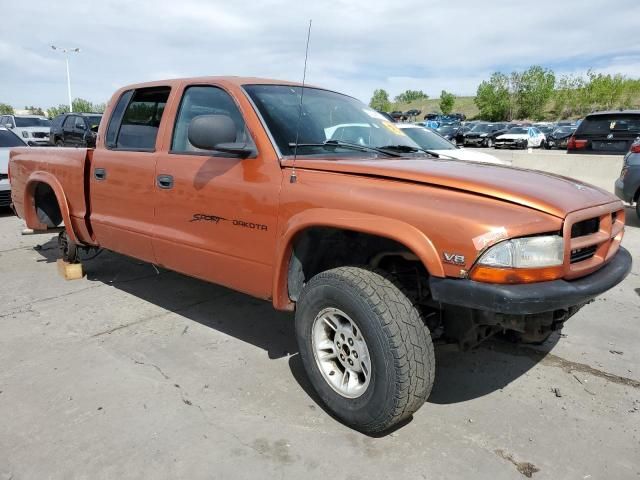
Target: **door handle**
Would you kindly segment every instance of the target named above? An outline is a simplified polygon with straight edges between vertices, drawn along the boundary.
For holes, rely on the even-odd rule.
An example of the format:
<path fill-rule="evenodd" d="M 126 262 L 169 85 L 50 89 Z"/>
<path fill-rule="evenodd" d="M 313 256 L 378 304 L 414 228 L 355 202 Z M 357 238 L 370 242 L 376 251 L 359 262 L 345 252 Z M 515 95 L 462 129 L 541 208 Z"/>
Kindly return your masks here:
<path fill-rule="evenodd" d="M 174 181 L 173 176 L 169 175 L 158 175 L 157 178 L 157 185 L 159 188 L 166 189 L 171 189 L 173 186 Z"/>
<path fill-rule="evenodd" d="M 95 168 L 94 171 L 94 178 L 97 180 L 101 181 L 106 180 L 106 169 L 102 168 Z"/>

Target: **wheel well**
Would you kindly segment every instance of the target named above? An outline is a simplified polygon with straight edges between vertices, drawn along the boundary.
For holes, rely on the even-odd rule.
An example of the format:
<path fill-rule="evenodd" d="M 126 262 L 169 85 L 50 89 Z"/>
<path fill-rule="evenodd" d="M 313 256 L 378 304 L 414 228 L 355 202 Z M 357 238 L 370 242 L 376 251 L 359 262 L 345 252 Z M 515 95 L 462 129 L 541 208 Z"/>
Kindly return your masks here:
<path fill-rule="evenodd" d="M 57 198 L 53 190 L 47 183 L 39 182 L 35 187 L 33 197 L 35 210 L 39 221 L 43 224 L 50 228 L 58 227 L 62 221 L 62 215 Z"/>
<path fill-rule="evenodd" d="M 351 265 L 366 265 L 394 273 L 407 291 L 415 293 L 417 299 L 428 292 L 428 272 L 417 256 L 408 248 L 400 243 L 385 237 L 354 231 L 328 227 L 312 227 L 297 235 L 294 241 L 288 271 L 288 290 L 290 299 L 296 302 L 305 283 L 318 273 L 334 268 Z"/>

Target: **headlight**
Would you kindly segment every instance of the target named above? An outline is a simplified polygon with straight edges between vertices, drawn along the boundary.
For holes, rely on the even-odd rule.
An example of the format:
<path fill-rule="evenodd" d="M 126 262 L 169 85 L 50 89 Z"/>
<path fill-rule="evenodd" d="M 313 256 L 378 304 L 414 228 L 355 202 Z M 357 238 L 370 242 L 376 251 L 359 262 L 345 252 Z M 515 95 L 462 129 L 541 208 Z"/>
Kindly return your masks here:
<path fill-rule="evenodd" d="M 479 136 L 484 137 L 488 136 L 487 135 L 487 133 L 483 133 Z"/>
<path fill-rule="evenodd" d="M 564 245 L 563 238 L 559 236 L 537 236 L 508 240 L 500 243 L 488 249 L 479 259 L 478 264 L 486 266 L 502 268 L 539 268 L 563 265 Z"/>
<path fill-rule="evenodd" d="M 537 282 L 555 280 L 563 276 L 564 241 L 562 237 L 554 235 L 521 238 L 504 241 L 489 248 L 479 259 L 469 275 L 472 280 L 493 283 L 513 284 Z"/>
<path fill-rule="evenodd" d="M 24 138 L 28 138 L 29 136 L 29 132 L 27 131 L 22 131 L 21 133 L 23 137 Z"/>

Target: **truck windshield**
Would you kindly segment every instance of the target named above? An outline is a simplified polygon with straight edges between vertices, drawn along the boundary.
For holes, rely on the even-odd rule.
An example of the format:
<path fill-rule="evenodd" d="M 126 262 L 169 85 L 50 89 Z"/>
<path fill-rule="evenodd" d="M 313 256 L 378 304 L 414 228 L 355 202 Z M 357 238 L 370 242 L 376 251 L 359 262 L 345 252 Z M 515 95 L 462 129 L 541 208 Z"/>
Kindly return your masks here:
<path fill-rule="evenodd" d="M 282 155 L 293 155 L 297 139 L 298 146 L 297 156 L 314 155 L 350 154 L 357 155 L 376 155 L 375 151 L 370 151 L 341 148 L 335 144 L 328 148 L 322 148 L 323 144 L 333 141 L 375 148 L 395 148 L 401 151 L 413 151 L 421 148 L 393 123 L 377 112 L 352 97 L 321 89 L 305 87 L 302 105 L 302 115 L 300 115 L 301 88 L 297 86 L 277 85 L 245 85 L 244 88 L 258 109 L 278 147 Z"/>

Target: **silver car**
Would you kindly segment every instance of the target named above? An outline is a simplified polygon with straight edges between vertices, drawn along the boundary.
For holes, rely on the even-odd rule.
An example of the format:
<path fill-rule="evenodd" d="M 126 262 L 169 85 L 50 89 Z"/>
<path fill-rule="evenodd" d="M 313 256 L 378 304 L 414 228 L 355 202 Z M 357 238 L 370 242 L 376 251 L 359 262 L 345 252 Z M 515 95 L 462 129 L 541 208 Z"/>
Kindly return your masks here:
<path fill-rule="evenodd" d="M 26 143 L 31 146 L 44 146 L 49 145 L 49 139 L 51 122 L 47 117 L 36 115 L 2 115 L 0 118 L 0 127 L 4 127 L 17 135 Z"/>
<path fill-rule="evenodd" d="M 11 148 L 27 146 L 19 137 L 9 130 L 0 126 L 0 208 L 8 207 L 11 202 L 11 189 L 8 178 L 8 170 L 9 152 Z"/>

